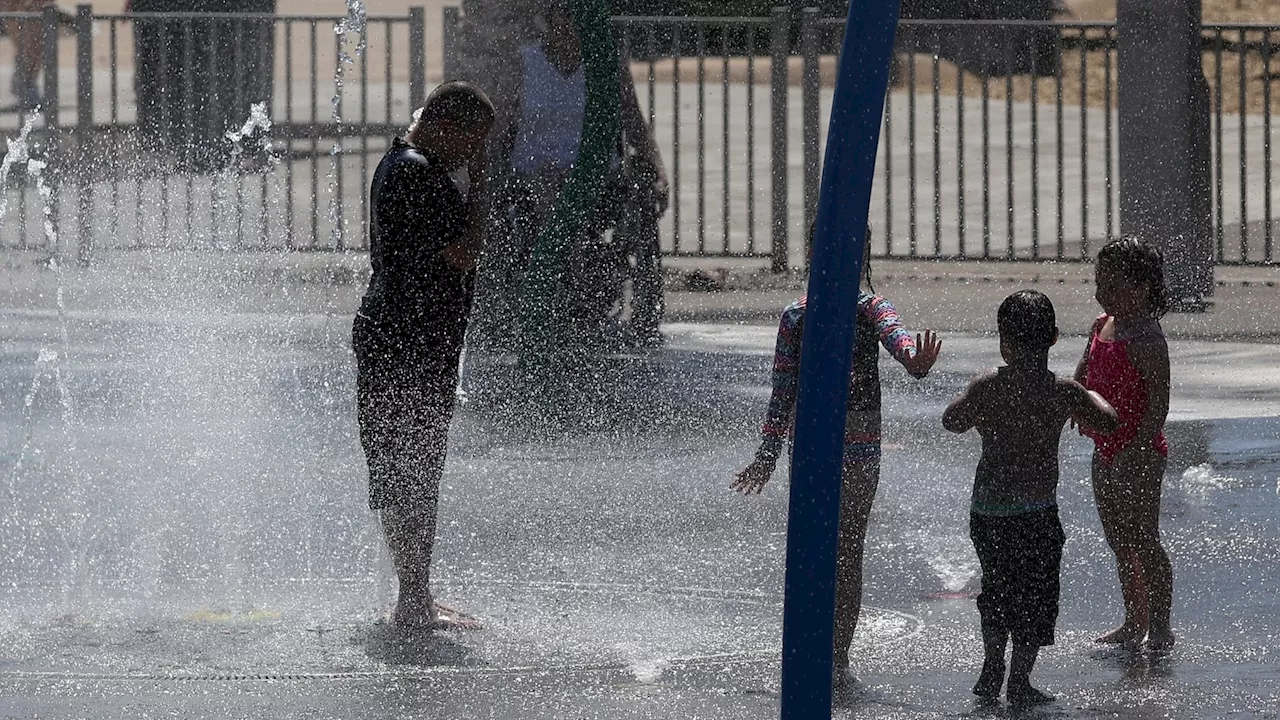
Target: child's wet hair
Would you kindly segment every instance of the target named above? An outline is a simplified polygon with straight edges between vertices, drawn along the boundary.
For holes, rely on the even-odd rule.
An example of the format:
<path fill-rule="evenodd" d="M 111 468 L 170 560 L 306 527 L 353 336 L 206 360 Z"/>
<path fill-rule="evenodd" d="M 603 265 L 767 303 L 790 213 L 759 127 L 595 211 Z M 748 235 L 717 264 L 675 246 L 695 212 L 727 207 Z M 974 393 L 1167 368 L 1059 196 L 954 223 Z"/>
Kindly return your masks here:
<path fill-rule="evenodd" d="M 1002 341 L 1010 344 L 1014 349 L 1030 353 L 1046 353 L 1056 340 L 1057 330 L 1055 309 L 1050 299 L 1041 292 L 1034 290 L 1022 290 L 1007 297 L 1000 305 L 997 316 L 997 324 Z"/>
<path fill-rule="evenodd" d="M 1136 237 L 1125 237 L 1111 242 L 1104 246 L 1099 253 L 1097 261 L 1099 266 L 1118 272 L 1127 279 L 1147 285 L 1149 289 L 1148 304 L 1152 315 L 1157 318 L 1166 314 L 1170 308 L 1171 302 L 1165 283 L 1163 271 L 1164 263 L 1163 255 L 1158 248 Z"/>

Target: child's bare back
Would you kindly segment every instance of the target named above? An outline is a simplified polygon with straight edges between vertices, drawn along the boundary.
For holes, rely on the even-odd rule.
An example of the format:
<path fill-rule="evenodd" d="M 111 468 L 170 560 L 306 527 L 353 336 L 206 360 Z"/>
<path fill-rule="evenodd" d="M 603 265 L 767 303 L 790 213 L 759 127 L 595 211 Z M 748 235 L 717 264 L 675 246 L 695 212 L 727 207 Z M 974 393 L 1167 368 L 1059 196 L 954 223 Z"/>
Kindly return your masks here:
<path fill-rule="evenodd" d="M 975 476 L 974 504 L 998 510 L 1012 510 L 1030 507 L 1046 507 L 1054 505 L 1059 474 L 1058 451 L 1061 434 L 1067 420 L 1074 417 L 1085 425 L 1106 427 L 1112 420 L 1088 390 L 1073 380 L 1061 378 L 1043 367 L 1005 366 L 978 377 L 943 419 L 944 427 L 956 433 L 976 427 L 982 439 L 982 453 Z"/>

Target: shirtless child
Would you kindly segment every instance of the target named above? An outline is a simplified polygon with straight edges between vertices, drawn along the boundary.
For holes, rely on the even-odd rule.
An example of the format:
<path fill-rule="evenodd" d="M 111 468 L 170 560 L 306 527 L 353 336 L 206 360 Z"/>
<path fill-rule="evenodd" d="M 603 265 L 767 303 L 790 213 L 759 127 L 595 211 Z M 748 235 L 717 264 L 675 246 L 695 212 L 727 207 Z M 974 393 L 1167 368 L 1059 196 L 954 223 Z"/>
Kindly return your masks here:
<path fill-rule="evenodd" d="M 1053 644 L 1059 597 L 1059 572 L 1065 536 L 1057 512 L 1058 452 L 1061 433 L 1068 419 L 1108 433 L 1117 426 L 1116 413 L 1106 401 L 1071 379 L 1059 379 L 1048 368 L 1048 353 L 1058 336 L 1053 305 L 1044 294 L 1027 289 L 1007 297 L 1001 305 L 997 315 L 1001 354 L 1007 365 L 979 376 L 944 412 L 943 426 L 956 434 L 976 427 L 982 441 L 982 454 L 977 468 L 971 504 L 970 533 L 982 569 L 982 591 L 977 600 L 985 652 L 983 670 L 972 692 L 984 698 L 998 698 L 1005 678 L 1005 651 L 1011 636 L 1013 644 L 1007 691 L 1009 701 L 1016 704 L 1045 703 L 1054 698 L 1032 687 L 1029 677 L 1041 646 Z"/>

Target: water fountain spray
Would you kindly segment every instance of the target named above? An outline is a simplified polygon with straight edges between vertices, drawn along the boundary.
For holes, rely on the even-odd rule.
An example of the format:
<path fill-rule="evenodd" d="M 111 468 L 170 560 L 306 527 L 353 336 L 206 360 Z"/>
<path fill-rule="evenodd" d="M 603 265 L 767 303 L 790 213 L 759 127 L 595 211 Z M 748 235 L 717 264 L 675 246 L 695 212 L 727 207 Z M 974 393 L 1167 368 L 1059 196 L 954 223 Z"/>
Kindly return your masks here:
<path fill-rule="evenodd" d="M 335 33 L 341 39 L 334 73 L 335 89 L 331 101 L 332 108 L 331 119 L 337 129 L 337 135 L 330 152 L 330 165 L 327 176 L 330 190 L 329 219 L 332 225 L 331 238 L 334 248 L 343 248 L 344 226 L 340 213 L 341 193 L 337 178 L 342 149 L 342 128 L 341 105 L 347 68 L 354 65 L 354 59 L 363 56 L 367 45 L 367 12 L 364 0 L 346 0 L 347 16 L 333 28 Z M 351 33 L 359 37 L 355 49 L 355 57 L 348 53 L 346 39 Z"/>
<path fill-rule="evenodd" d="M 16 461 L 9 474 L 8 487 L 11 499 L 16 499 L 18 478 L 34 446 L 35 402 L 46 380 L 52 380 L 58 395 L 65 449 L 68 457 L 74 457 L 76 450 L 75 411 L 67 381 L 69 374 L 66 362 L 70 342 L 66 314 L 64 270 L 61 255 L 60 239 L 53 218 L 53 191 L 43 176 L 48 162 L 32 155 L 30 134 L 40 116 L 37 111 L 26 114 L 18 138 L 6 139 L 7 151 L 0 165 L 0 226 L 8 213 L 6 189 L 11 169 L 20 164 L 24 166 L 29 180 L 34 184 L 42 203 L 42 223 L 48 251 L 47 267 L 54 273 L 56 288 L 55 298 L 59 333 L 60 349 L 40 348 L 34 364 L 33 381 L 24 400 L 24 421 L 23 442 Z M 80 574 L 79 569 L 83 564 L 85 547 L 84 536 L 89 517 L 83 472 L 71 472 L 74 480 L 68 494 L 72 510 L 66 514 L 74 522 L 63 540 L 70 562 L 63 584 L 64 596 L 68 597 Z"/>

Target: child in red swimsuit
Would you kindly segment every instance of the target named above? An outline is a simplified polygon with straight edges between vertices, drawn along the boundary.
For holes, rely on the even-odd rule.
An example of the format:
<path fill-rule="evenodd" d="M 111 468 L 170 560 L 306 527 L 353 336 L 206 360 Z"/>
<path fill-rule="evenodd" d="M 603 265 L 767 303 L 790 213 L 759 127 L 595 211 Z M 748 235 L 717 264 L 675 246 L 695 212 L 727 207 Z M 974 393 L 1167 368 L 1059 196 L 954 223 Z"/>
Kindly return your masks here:
<path fill-rule="evenodd" d="M 1075 379 L 1107 400 L 1119 414 L 1119 428 L 1111 434 L 1082 430 L 1096 442 L 1092 474 L 1096 502 L 1105 537 L 1116 557 L 1125 611 L 1123 625 L 1097 638 L 1097 642 L 1117 644 L 1146 642 L 1151 649 L 1167 649 L 1175 642 L 1170 626 L 1173 582 L 1171 564 L 1159 538 L 1159 506 L 1168 450 L 1163 429 L 1169 406 L 1170 364 L 1167 343 L 1158 319 L 1168 310 L 1161 251 L 1140 240 L 1128 238 L 1111 242 L 1100 251 L 1096 267 L 1096 297 L 1104 312 L 1094 323 L 1086 350 L 1076 369 Z"/>

